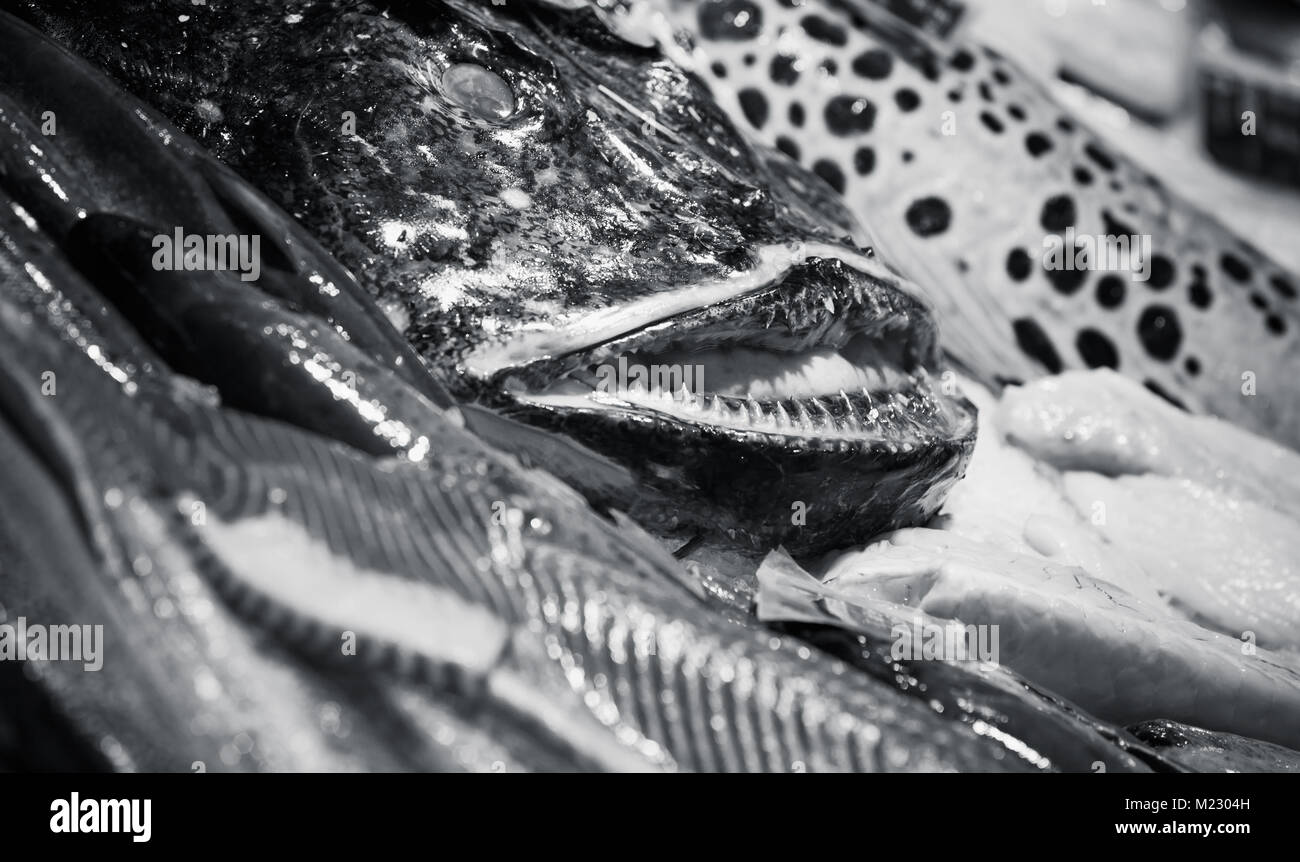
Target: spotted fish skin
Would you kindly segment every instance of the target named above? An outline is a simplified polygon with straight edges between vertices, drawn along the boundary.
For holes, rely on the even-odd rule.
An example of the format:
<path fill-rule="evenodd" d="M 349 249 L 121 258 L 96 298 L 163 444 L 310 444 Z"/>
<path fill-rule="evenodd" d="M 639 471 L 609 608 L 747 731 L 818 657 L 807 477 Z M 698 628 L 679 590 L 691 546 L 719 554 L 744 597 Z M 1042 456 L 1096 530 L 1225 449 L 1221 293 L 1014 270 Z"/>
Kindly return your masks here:
<path fill-rule="evenodd" d="M 1191 411 L 1213 413 L 1294 447 L 1300 444 L 1300 321 L 1296 306 L 1300 280 L 1257 248 L 1189 204 L 1074 118 L 1011 61 L 990 49 L 957 43 L 939 44 L 873 11 L 873 4 L 823 0 L 650 0 L 625 5 L 679 60 L 707 80 L 720 102 L 761 140 L 809 168 L 843 196 L 883 255 L 920 283 L 939 309 L 945 347 L 952 358 L 990 384 L 1073 368 L 1112 367 Z M 1135 282 L 1128 271 L 1047 268 L 1047 236 L 1066 236 L 1070 227 L 1076 236 L 1150 236 L 1149 279 Z"/>

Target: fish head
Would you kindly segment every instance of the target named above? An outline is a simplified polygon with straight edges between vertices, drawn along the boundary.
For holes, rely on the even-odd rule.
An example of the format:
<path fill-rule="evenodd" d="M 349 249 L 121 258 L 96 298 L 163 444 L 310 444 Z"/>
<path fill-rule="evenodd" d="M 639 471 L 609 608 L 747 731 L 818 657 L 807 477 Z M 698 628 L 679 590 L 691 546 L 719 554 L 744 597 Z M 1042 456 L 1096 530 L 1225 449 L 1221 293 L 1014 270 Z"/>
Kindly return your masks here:
<path fill-rule="evenodd" d="M 426 359 L 443 370 L 459 396 L 522 422 L 564 435 L 636 474 L 638 494 L 608 501 L 663 532 L 719 531 L 743 541 L 811 549 L 862 538 L 889 525 L 925 518 L 960 473 L 973 440 L 974 410 L 937 380 L 939 355 L 933 314 L 902 277 L 849 240 L 855 222 L 811 175 L 747 141 L 694 79 L 653 49 L 629 44 L 585 10 L 556 10 L 540 4 L 522 10 L 452 6 L 459 15 L 420 21 L 418 44 L 405 47 L 389 91 L 405 110 L 376 107 L 374 147 L 393 171 L 369 252 L 394 270 L 378 286 L 410 316 L 405 332 Z M 564 477 L 582 488 L 586 478 L 578 471 Z"/>

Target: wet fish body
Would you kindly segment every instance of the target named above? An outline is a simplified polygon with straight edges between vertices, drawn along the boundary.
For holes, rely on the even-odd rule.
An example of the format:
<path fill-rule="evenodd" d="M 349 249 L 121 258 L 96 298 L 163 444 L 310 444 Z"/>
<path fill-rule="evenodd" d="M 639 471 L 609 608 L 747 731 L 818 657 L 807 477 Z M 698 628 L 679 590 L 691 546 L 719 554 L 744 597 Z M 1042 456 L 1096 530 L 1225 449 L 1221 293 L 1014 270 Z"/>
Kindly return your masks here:
<path fill-rule="evenodd" d="M 1246 652 L 1239 639 L 1212 632 L 1171 612 L 1164 604 L 1152 605 L 1075 567 L 1056 564 L 1036 555 L 1019 555 L 925 527 L 893 532 L 862 551 L 839 556 L 826 577 L 825 591 L 849 607 L 887 608 L 892 622 L 906 624 L 919 615 L 970 625 L 999 625 L 1001 643 L 998 660 L 1097 716 L 1125 724 L 1158 715 L 1292 746 L 1300 742 L 1293 724 L 1277 718 L 1300 712 L 1300 675 L 1289 653 L 1261 649 Z"/>
<path fill-rule="evenodd" d="M 1300 544 L 1295 540 L 1300 507 L 1294 486 L 1300 458 L 1293 450 L 1263 440 L 1212 417 L 1188 417 L 1153 398 L 1130 381 L 1100 372 L 1067 374 L 1008 391 L 994 416 L 1011 440 L 1044 463 L 1062 469 L 1062 492 L 1080 513 L 1100 513 L 1092 526 L 1109 544 L 1139 566 L 1169 601 L 1206 627 L 1272 649 L 1294 651 L 1300 644 Z"/>

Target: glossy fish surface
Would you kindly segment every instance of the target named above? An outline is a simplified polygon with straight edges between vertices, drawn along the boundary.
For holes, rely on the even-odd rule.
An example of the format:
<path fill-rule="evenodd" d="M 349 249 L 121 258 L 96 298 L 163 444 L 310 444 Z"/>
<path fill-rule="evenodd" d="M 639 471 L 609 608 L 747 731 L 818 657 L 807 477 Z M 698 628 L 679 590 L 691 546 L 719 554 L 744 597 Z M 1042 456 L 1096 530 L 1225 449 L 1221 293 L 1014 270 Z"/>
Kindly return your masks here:
<path fill-rule="evenodd" d="M 1280 746 L 1226 733 L 1216 733 L 1166 720 L 1145 722 L 1132 728 L 1135 735 L 1152 745 L 1172 759 L 1196 771 L 1215 772 L 1262 772 L 1293 773 L 1300 772 L 1300 753 Z"/>
<path fill-rule="evenodd" d="M 834 561 L 823 582 L 826 593 L 853 609 L 865 607 L 905 625 L 913 616 L 998 626 L 1000 645 L 998 661 L 1104 719 L 1125 724 L 1152 716 L 1162 716 L 1293 746 L 1300 743 L 1294 724 L 1278 720 L 1278 716 L 1300 714 L 1300 673 L 1288 651 L 1244 650 L 1240 639 L 1212 632 L 1171 612 L 1163 602 L 1149 603 L 1113 584 L 1092 577 L 1079 567 L 1057 564 L 1033 554 L 1021 555 L 928 528 L 914 528 L 889 534 L 860 552 L 848 552 Z"/>
<path fill-rule="evenodd" d="M 869 674 L 925 698 L 933 710 L 972 727 L 978 733 L 1019 740 L 1033 756 L 1056 764 L 1065 771 L 1131 771 L 1145 764 L 1166 771 L 1174 767 L 1116 726 L 1111 726 L 1019 675 L 996 656 L 955 660 L 930 660 L 920 654 L 900 656 L 898 630 L 914 621 L 885 602 L 847 597 L 833 585 L 820 583 L 781 551 L 770 553 L 758 569 L 757 616 L 781 632 L 796 635 Z"/>

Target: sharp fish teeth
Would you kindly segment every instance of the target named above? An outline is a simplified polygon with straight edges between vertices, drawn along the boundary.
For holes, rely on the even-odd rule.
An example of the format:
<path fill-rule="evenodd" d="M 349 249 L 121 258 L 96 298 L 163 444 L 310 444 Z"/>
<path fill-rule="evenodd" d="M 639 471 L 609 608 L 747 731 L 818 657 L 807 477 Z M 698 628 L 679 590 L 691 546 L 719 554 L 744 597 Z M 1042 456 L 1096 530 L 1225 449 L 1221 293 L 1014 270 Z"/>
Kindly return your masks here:
<path fill-rule="evenodd" d="M 798 413 L 798 428 L 809 430 L 814 430 L 812 418 L 809 413 L 802 400 L 795 402 Z"/>
<path fill-rule="evenodd" d="M 778 401 L 776 406 L 776 410 L 773 416 L 777 428 L 786 428 L 791 427 L 792 423 L 791 418 L 782 404 Z"/>
<path fill-rule="evenodd" d="M 849 397 L 845 391 L 841 389 L 839 393 L 846 412 L 846 421 L 851 423 L 855 426 L 860 424 L 860 418 Z"/>
<path fill-rule="evenodd" d="M 839 425 L 834 416 L 818 398 L 814 397 L 810 399 L 813 408 L 820 414 L 822 423 L 825 427 L 838 430 Z"/>

